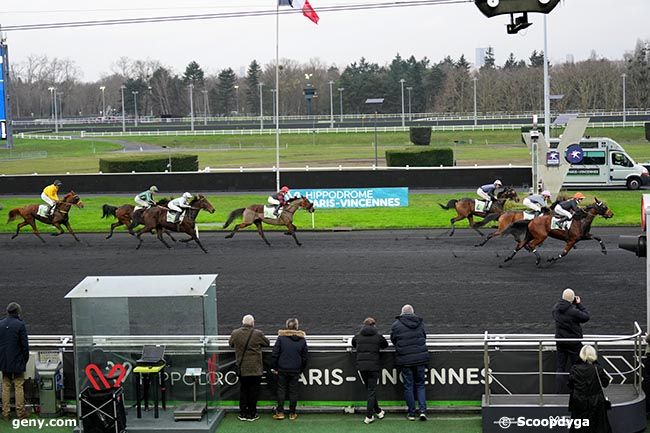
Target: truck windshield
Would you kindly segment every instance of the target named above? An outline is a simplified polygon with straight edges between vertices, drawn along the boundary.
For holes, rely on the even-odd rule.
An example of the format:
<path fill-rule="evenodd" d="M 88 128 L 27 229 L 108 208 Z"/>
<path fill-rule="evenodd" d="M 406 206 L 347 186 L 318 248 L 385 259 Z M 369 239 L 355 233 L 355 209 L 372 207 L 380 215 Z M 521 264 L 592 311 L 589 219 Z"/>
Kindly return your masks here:
<path fill-rule="evenodd" d="M 621 153 L 616 153 L 616 152 L 611 154 L 611 157 L 612 165 L 620 166 L 625 167 L 633 167 L 633 163 L 627 157 L 627 156 Z"/>

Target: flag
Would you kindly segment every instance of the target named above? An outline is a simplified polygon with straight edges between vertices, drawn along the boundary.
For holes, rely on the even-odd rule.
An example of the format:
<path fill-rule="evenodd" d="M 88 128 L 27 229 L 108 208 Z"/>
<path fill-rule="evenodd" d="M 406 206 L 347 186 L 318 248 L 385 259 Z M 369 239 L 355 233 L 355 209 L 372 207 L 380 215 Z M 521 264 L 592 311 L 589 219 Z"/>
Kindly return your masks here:
<path fill-rule="evenodd" d="M 279 0 L 279 6 L 290 6 L 294 8 L 301 9 L 304 16 L 311 20 L 313 22 L 317 24 L 319 20 L 319 17 L 309 2 L 309 0 Z"/>

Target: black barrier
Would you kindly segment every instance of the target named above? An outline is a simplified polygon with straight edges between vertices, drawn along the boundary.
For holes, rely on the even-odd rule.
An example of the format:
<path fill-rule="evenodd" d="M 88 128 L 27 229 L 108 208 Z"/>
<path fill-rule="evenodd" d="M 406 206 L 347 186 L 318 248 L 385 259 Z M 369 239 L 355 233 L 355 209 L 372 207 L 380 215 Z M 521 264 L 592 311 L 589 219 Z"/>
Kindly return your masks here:
<path fill-rule="evenodd" d="M 56 175 L 30 175 L 0 176 L 0 195 L 9 195 L 14 194 L 38 196 L 44 187 L 52 182 L 55 178 L 64 182 L 63 191 L 73 190 L 78 193 L 136 193 L 155 184 L 162 193 L 183 191 L 202 192 L 208 191 L 221 192 L 268 191 L 275 190 L 275 172 L 169 173 L 88 174 Z M 531 182 L 531 167 L 479 167 L 473 168 L 450 167 L 443 168 L 408 170 L 384 170 L 298 171 L 281 172 L 282 183 L 292 187 L 305 189 L 324 188 L 408 187 L 412 189 L 473 189 L 482 184 L 490 183 L 499 178 L 504 184 L 519 187 L 528 187 Z"/>

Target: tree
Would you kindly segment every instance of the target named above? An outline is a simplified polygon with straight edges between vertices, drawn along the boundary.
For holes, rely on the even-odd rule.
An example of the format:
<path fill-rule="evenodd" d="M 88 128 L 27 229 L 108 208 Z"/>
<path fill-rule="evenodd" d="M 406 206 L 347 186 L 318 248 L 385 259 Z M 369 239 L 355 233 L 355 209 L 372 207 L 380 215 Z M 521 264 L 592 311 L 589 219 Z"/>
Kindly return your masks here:
<path fill-rule="evenodd" d="M 530 62 L 530 66 L 534 68 L 537 67 L 543 67 L 544 65 L 544 53 L 543 51 L 537 52 L 537 50 L 534 50 L 529 58 Z"/>
<path fill-rule="evenodd" d="M 196 61 L 191 61 L 187 66 L 183 75 L 183 83 L 187 84 L 191 83 L 197 86 L 203 86 L 204 82 L 204 72 Z"/>
<path fill-rule="evenodd" d="M 525 68 L 526 66 L 525 61 L 523 60 L 517 60 L 513 53 L 511 52 L 508 58 L 504 64 L 503 69 L 510 70 L 514 69 Z"/>
<path fill-rule="evenodd" d="M 495 61 L 494 50 L 492 46 L 489 46 L 486 51 L 484 58 L 484 63 L 482 67 L 481 66 L 481 70 L 488 69 L 495 69 Z"/>
<path fill-rule="evenodd" d="M 226 115 L 226 116 L 235 110 L 236 104 L 235 97 L 236 99 L 236 91 L 234 87 L 237 82 L 237 78 L 234 72 L 231 68 L 228 68 L 223 70 L 219 73 L 217 78 L 218 80 L 217 85 L 213 92 L 213 98 L 215 101 L 214 107 L 216 112 Z"/>
<path fill-rule="evenodd" d="M 249 65 L 245 81 L 245 108 L 241 111 L 254 114 L 259 115 L 259 86 L 258 88 L 261 72 L 261 67 L 254 59 Z"/>

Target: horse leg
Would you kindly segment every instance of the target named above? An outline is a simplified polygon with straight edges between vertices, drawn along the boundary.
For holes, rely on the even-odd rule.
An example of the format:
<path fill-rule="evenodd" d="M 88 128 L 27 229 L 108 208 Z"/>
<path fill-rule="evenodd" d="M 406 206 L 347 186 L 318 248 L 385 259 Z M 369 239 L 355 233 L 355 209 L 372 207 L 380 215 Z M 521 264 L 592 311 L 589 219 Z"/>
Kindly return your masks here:
<path fill-rule="evenodd" d="M 158 239 L 169 249 L 171 249 L 171 247 L 164 239 L 162 235 L 163 233 L 163 229 L 159 227 L 156 227 L 156 234 Z"/>
<path fill-rule="evenodd" d="M 455 222 L 457 222 L 465 218 L 466 217 L 460 217 L 462 216 L 458 215 L 455 217 L 450 219 L 450 221 L 452 229 L 449 235 L 451 238 L 455 232 Z"/>
<path fill-rule="evenodd" d="M 112 236 L 115 228 L 116 228 L 123 224 L 122 223 L 118 221 L 119 222 L 112 223 L 111 225 L 109 234 L 107 235 L 105 239 L 110 239 Z"/>
<path fill-rule="evenodd" d="M 173 242 L 177 242 L 178 241 L 174 238 L 169 230 L 163 230 L 164 234 L 166 234 Z"/>
<path fill-rule="evenodd" d="M 260 236 L 269 247 L 271 246 L 271 245 L 266 238 L 264 234 L 261 221 L 258 220 L 253 223 L 256 225 L 258 232 L 258 233 Z"/>
<path fill-rule="evenodd" d="M 484 234 L 475 226 L 473 218 L 473 215 L 470 214 L 467 218 L 469 222 L 471 228 L 475 230 L 481 237 L 484 237 Z"/>
<path fill-rule="evenodd" d="M 601 238 L 590 234 L 583 239 L 590 240 L 596 240 L 600 245 L 602 254 L 607 255 L 607 251 L 604 243 Z M 574 244 L 574 248 L 575 250 L 575 246 Z"/>
<path fill-rule="evenodd" d="M 291 224 L 287 226 L 289 230 L 289 232 L 294 239 L 296 243 L 298 246 L 302 246 L 302 245 L 298 240 L 295 233 L 296 229 L 296 228 L 293 224 L 289 223 Z"/>
<path fill-rule="evenodd" d="M 526 239 L 525 239 L 518 241 L 518 242 L 515 249 L 513 251 L 504 261 L 504 263 L 508 262 L 508 261 L 512 260 L 519 250 L 521 250 L 527 244 Z"/>
<path fill-rule="evenodd" d="M 293 235 L 292 230 L 293 232 L 297 231 L 297 227 L 291 223 L 290 226 L 290 230 L 289 230 L 283 234 L 288 235 Z"/>
<path fill-rule="evenodd" d="M 30 225 L 30 223 L 23 221 L 17 225 L 15 234 L 10 238 L 13 239 L 17 237 L 21 228 L 27 225 Z M 34 225 L 31 226 L 34 227 Z"/>
<path fill-rule="evenodd" d="M 64 223 L 69 232 L 74 238 L 77 242 L 80 242 L 80 240 L 76 235 L 70 225 L 69 222 L 66 222 Z"/>
<path fill-rule="evenodd" d="M 227 235 L 224 237 L 228 239 L 233 237 L 237 231 L 246 227 L 250 225 L 250 223 L 245 223 L 243 222 L 235 226 L 234 229 Z"/>
<path fill-rule="evenodd" d="M 136 245 L 136 250 L 140 249 L 141 246 L 143 242 L 141 236 L 143 233 L 147 233 L 151 231 L 152 229 L 145 226 L 142 229 L 138 230 L 136 234 L 135 235 L 138 240 L 139 241 L 137 247 Z"/>
<path fill-rule="evenodd" d="M 61 227 L 60 223 L 54 223 L 52 224 L 58 231 L 59 232 L 55 233 L 50 234 L 53 236 L 58 236 L 65 233 L 62 227 Z"/>
<path fill-rule="evenodd" d="M 182 242 L 186 242 L 192 240 L 193 240 L 197 243 L 204 253 L 208 254 L 208 251 L 202 244 L 199 239 L 196 235 L 196 232 L 193 227 L 191 232 L 186 232 L 187 234 L 191 236 L 191 238 L 187 240 L 182 240 Z"/>
<path fill-rule="evenodd" d="M 563 250 L 558 257 L 554 257 L 547 260 L 548 262 L 553 263 L 567 255 L 573 247 L 577 241 L 578 240 L 571 240 L 567 241 Z"/>

